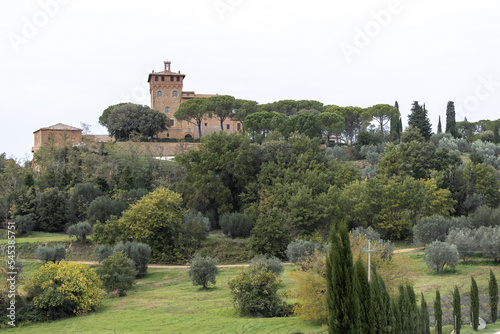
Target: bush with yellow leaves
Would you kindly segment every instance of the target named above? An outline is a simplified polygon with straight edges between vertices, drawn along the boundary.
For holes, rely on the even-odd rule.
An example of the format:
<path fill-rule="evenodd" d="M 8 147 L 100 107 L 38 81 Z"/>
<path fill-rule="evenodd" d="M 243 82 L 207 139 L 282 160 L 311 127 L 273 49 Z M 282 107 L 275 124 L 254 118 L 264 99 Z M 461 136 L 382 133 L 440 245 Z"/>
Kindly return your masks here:
<path fill-rule="evenodd" d="M 102 283 L 95 271 L 85 264 L 68 263 L 63 260 L 57 263 L 49 262 L 37 270 L 25 286 L 28 301 L 33 301 L 35 308 L 49 320 L 66 317 L 74 315 L 81 315 L 98 309 L 104 296 L 101 290 Z"/>

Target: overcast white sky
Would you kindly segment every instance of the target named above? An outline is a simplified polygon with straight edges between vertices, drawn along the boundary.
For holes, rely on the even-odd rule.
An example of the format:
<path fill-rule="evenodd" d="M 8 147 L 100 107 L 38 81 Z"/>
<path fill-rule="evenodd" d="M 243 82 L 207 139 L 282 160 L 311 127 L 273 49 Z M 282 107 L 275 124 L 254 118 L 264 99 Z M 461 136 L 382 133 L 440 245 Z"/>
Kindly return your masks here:
<path fill-rule="evenodd" d="M 500 118 L 500 19 L 500 2 L 496 0 L 463 1 L 459 0 L 357 0 L 349 1 L 327 0 L 71 0 L 2 0 L 0 7 L 0 113 L 0 151 L 19 159 L 30 158 L 34 130 L 59 123 L 80 127 L 80 122 L 89 123 L 93 134 L 107 133 L 98 123 L 98 118 L 107 106 L 120 102 L 150 104 L 147 76 L 152 70 L 162 71 L 164 59 L 172 61 L 172 69 L 186 74 L 184 89 L 204 93 L 227 94 L 264 103 L 285 99 L 315 99 L 327 104 L 367 107 L 378 103 L 399 104 L 405 127 L 412 101 L 425 102 L 435 132 L 439 114 L 444 122 L 447 101 L 455 101 L 458 121 L 466 117 L 470 121 Z"/>

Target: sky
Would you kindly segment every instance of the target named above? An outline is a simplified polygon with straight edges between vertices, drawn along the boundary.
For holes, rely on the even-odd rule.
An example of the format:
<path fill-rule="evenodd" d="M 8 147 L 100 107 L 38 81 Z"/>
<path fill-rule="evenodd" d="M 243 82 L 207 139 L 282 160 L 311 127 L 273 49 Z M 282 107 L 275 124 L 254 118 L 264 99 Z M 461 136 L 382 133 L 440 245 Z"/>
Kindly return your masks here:
<path fill-rule="evenodd" d="M 500 44 L 498 40 L 500 29 L 500 2 L 496 0 L 465 1 L 461 0 L 356 0 L 350 1 L 322 0 L 24 0 L 0 2 L 0 152 L 19 160 L 30 160 L 35 130 L 59 123 L 80 127 L 82 123 L 88 124 L 92 134 L 106 134 L 106 129 L 99 125 L 98 118 L 108 106 L 122 101 L 150 105 L 147 77 L 151 71 L 162 71 L 164 60 L 172 61 L 172 70 L 185 74 L 184 90 L 210 94 L 224 94 L 265 103 L 286 99 L 307 99 L 335 105 L 368 107 L 380 103 L 399 104 L 404 126 L 413 101 L 426 104 L 430 121 L 436 132 L 439 115 L 444 126 L 447 101 L 455 102 L 457 120 L 500 119 Z"/>

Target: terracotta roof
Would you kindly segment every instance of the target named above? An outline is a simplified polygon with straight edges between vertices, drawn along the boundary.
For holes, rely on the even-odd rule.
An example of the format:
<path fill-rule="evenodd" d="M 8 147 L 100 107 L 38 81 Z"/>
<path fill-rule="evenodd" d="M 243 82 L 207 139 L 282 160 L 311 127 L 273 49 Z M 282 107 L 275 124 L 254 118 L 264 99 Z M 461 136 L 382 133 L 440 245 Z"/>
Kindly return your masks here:
<path fill-rule="evenodd" d="M 70 126 L 65 124 L 59 123 L 56 124 L 48 127 L 42 128 L 34 132 L 37 132 L 41 130 L 56 130 L 75 131 L 82 131 L 82 129 Z"/>

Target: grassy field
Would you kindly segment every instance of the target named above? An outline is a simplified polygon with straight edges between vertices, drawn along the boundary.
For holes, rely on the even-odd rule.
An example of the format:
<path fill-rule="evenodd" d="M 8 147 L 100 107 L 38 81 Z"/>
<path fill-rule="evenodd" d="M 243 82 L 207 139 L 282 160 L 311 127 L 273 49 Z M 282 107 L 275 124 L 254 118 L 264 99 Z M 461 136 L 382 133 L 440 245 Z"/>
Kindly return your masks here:
<path fill-rule="evenodd" d="M 191 285 L 186 269 L 150 269 L 146 278 L 137 281 L 137 284 L 127 296 L 119 298 L 107 298 L 98 312 L 84 316 L 45 323 L 35 324 L 7 330 L 6 333 L 141 333 L 326 333 L 325 329 L 320 326 L 307 323 L 294 317 L 282 318 L 243 318 L 238 315 L 231 302 L 227 281 L 238 273 L 238 268 L 222 268 L 215 287 L 205 291 Z M 283 290 L 291 288 L 291 283 L 288 273 L 291 267 L 288 267 L 283 276 Z"/>

